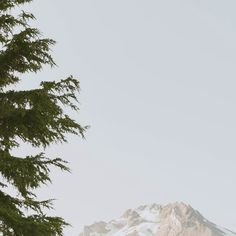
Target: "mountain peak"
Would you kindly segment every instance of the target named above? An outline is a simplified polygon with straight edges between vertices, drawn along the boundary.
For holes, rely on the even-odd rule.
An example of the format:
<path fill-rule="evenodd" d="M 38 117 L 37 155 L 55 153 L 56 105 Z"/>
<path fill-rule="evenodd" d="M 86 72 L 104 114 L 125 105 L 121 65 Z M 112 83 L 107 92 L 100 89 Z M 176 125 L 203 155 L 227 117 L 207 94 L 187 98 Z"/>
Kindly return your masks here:
<path fill-rule="evenodd" d="M 109 222 L 98 222 L 92 225 L 84 227 L 84 231 L 79 236 L 151 236 L 224 236 L 236 236 L 236 234 L 230 231 L 217 226 L 204 218 L 201 214 L 189 205 L 182 202 L 176 202 L 164 205 L 153 204 L 140 206 L 134 209 L 130 209 L 124 212 L 120 217 Z"/>

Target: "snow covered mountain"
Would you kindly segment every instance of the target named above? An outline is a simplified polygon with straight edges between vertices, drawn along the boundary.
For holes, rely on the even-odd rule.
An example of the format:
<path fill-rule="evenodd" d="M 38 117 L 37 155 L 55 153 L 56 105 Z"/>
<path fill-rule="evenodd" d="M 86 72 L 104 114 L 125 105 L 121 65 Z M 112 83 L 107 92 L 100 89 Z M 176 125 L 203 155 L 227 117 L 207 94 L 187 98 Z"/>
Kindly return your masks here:
<path fill-rule="evenodd" d="M 190 206 L 183 203 L 174 203 L 163 206 L 155 204 L 141 206 L 135 209 L 129 209 L 119 218 L 106 223 L 102 221 L 89 226 L 85 226 L 83 231 L 79 236 L 236 236 L 236 233 L 230 231 L 221 227 L 217 226 L 206 219 L 197 211 Z"/>

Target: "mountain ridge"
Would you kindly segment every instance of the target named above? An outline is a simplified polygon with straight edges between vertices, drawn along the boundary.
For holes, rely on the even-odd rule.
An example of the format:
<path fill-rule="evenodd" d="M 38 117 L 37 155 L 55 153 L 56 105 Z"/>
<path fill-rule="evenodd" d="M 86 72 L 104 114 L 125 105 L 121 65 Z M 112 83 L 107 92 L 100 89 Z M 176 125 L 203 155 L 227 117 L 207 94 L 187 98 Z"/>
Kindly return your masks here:
<path fill-rule="evenodd" d="M 155 204 L 146 205 L 142 205 L 136 208 L 127 210 L 118 218 L 107 222 L 103 221 L 97 222 L 89 226 L 85 226 L 83 232 L 80 233 L 80 236 L 236 236 L 234 232 L 216 225 L 208 220 L 199 212 L 189 205 L 182 202 L 177 202 L 164 205 Z"/>

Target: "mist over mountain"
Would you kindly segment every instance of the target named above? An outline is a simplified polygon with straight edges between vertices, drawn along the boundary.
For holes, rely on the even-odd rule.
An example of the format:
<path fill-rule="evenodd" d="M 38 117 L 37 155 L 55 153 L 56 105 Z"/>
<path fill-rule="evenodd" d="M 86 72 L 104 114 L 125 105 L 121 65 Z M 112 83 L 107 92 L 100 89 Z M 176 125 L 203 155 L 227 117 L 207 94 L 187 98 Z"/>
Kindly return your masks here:
<path fill-rule="evenodd" d="M 100 221 L 89 226 L 85 226 L 83 231 L 79 236 L 155 236 L 225 236 L 236 236 L 236 233 L 219 226 L 209 221 L 205 218 L 196 210 L 189 205 L 177 202 L 163 206 L 157 204 L 145 205 L 141 206 L 135 209 L 129 209 L 120 217 L 109 222 Z"/>

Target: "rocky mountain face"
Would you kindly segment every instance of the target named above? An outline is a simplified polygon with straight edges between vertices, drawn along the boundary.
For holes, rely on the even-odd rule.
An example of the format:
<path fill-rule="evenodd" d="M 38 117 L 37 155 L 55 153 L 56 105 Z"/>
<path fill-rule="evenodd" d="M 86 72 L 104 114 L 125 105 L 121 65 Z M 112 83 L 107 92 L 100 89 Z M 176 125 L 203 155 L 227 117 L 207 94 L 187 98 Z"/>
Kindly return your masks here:
<path fill-rule="evenodd" d="M 85 226 L 83 231 L 79 236 L 236 236 L 236 233 L 230 231 L 221 227 L 217 226 L 206 219 L 197 211 L 190 206 L 183 203 L 174 203 L 163 206 L 155 204 L 141 206 L 135 209 L 128 209 L 120 218 L 107 222 L 101 221 L 89 226 Z"/>

